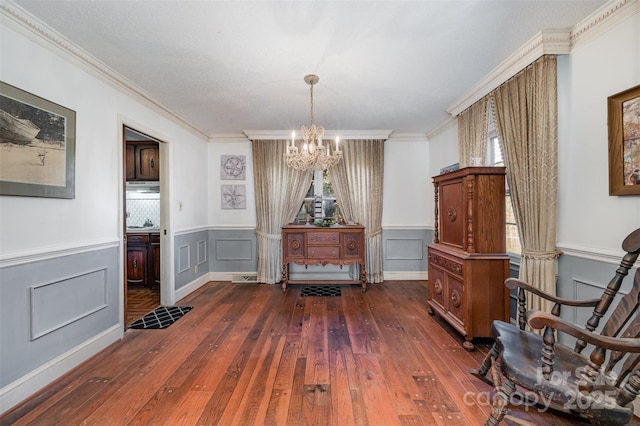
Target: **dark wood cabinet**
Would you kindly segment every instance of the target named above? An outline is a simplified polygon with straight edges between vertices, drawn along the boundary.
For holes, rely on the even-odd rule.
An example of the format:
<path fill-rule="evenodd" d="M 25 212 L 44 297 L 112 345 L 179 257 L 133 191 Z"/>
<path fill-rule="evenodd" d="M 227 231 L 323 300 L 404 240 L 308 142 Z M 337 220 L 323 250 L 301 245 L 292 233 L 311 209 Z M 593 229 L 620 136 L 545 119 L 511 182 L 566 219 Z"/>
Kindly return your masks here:
<path fill-rule="evenodd" d="M 160 234 L 150 234 L 150 250 L 149 252 L 150 266 L 149 270 L 150 274 L 149 284 L 152 290 L 159 290 L 160 286 Z"/>
<path fill-rule="evenodd" d="M 160 286 L 160 236 L 156 233 L 127 233 L 127 286 L 133 288 L 146 288 L 154 290 L 159 290 Z"/>
<path fill-rule="evenodd" d="M 159 145 L 155 142 L 127 142 L 126 147 L 126 181 L 155 181 L 159 180 L 160 173 L 159 154 Z"/>
<path fill-rule="evenodd" d="M 509 321 L 509 292 L 503 283 L 509 276 L 509 258 L 505 251 L 506 238 L 505 185 L 505 169 L 501 167 L 470 167 L 433 177 L 435 200 L 435 230 L 433 243 L 428 246 L 428 302 L 430 313 L 436 313 L 446 320 L 465 337 L 464 347 L 468 350 L 474 350 L 472 339 L 478 337 L 490 337 L 491 322 L 496 319 Z"/>
<path fill-rule="evenodd" d="M 282 290 L 286 290 L 287 283 L 303 283 L 324 284 L 317 280 L 308 281 L 304 280 L 289 280 L 289 264 L 294 263 L 302 265 L 323 265 L 331 264 L 343 266 L 358 263 L 360 267 L 359 280 L 347 280 L 339 282 L 361 284 L 363 291 L 366 291 L 366 264 L 365 249 L 364 226 L 360 225 L 347 225 L 327 227 L 322 227 L 303 225 L 290 225 L 282 227 L 282 263 Z M 327 284 L 335 284 L 335 281 L 331 281 Z"/>

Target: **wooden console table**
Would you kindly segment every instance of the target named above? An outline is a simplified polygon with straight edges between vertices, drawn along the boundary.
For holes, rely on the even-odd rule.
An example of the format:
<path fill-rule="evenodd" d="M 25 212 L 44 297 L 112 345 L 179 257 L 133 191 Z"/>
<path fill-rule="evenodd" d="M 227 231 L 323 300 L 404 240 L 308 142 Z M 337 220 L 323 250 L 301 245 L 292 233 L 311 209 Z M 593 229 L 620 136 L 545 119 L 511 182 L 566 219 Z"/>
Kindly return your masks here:
<path fill-rule="evenodd" d="M 360 265 L 359 272 L 359 280 L 341 280 L 340 283 L 361 284 L 362 290 L 366 292 L 366 268 L 364 226 L 360 225 L 342 225 L 327 227 L 320 227 L 312 225 L 294 225 L 282 226 L 282 290 L 285 291 L 288 283 L 295 284 L 335 284 L 337 281 L 307 280 L 289 280 L 289 264 L 294 263 L 306 266 L 313 265 L 323 265 L 331 264 L 343 266 L 357 263 Z"/>

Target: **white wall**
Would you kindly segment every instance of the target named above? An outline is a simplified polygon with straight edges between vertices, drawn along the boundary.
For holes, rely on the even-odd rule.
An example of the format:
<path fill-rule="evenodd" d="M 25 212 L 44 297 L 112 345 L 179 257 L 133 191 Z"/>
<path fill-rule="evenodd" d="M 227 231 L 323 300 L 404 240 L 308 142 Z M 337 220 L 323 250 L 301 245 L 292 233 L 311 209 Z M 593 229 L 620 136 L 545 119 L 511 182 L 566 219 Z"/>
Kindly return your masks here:
<path fill-rule="evenodd" d="M 429 164 L 429 145 L 423 135 L 404 135 L 399 138 L 392 136 L 385 144 L 383 203 L 383 212 L 382 225 L 387 228 L 400 227 L 433 227 L 433 194 Z M 209 144 L 209 225 L 216 227 L 256 227 L 255 201 L 255 193 L 251 142 L 226 141 L 216 141 Z M 247 210 L 221 210 L 220 186 L 226 184 L 245 184 L 247 191 Z M 247 175 L 245 181 L 220 179 L 220 155 L 236 155 L 246 155 L 247 163 Z"/>
<path fill-rule="evenodd" d="M 183 203 L 184 209 L 178 214 L 177 205 L 172 205 L 173 224 L 177 229 L 207 225 L 206 183 L 199 172 L 207 168 L 207 145 L 204 140 L 164 117 L 159 113 L 97 77 L 60 50 L 47 48 L 46 43 L 3 17 L 0 33 L 2 56 L 0 63 L 0 80 L 76 111 L 76 147 L 75 200 L 5 196 L 0 197 L 0 234 L 1 238 L 0 255 L 3 259 L 18 255 L 61 247 L 81 246 L 89 243 L 112 242 L 118 239 L 122 229 L 121 192 L 122 166 L 121 123 L 126 122 L 173 145 L 170 150 L 170 187 Z"/>
<path fill-rule="evenodd" d="M 210 226 L 235 228 L 240 227 L 252 228 L 256 226 L 256 216 L 255 191 L 251 142 L 247 141 L 216 141 L 209 144 L 208 158 L 209 168 L 209 184 L 207 189 L 209 210 L 208 222 Z M 246 175 L 244 180 L 220 180 L 221 155 L 246 155 Z M 222 209 L 221 194 L 221 185 L 245 185 L 247 198 L 246 209 Z"/>
<path fill-rule="evenodd" d="M 441 168 L 458 162 L 458 126 L 457 119 L 454 119 L 429 136 L 430 155 L 429 162 L 429 168 L 433 176 L 438 175 Z M 434 211 L 435 205 L 433 197 L 434 197 L 433 184 L 431 184 L 429 190 L 430 203 L 429 208 L 429 223 L 432 228 L 435 220 Z"/>
<path fill-rule="evenodd" d="M 433 226 L 433 211 L 432 190 L 431 175 L 429 169 L 429 145 L 424 136 L 416 136 L 412 138 L 405 137 L 399 140 L 392 136 L 385 144 L 382 228 L 405 227 L 424 227 Z"/>
<path fill-rule="evenodd" d="M 558 61 L 559 83 L 559 190 L 558 245 L 562 248 L 578 248 L 597 249 L 604 252 L 621 253 L 620 243 L 628 233 L 640 226 L 640 196 L 608 196 L 608 158 L 607 97 L 631 87 L 640 84 L 640 12 L 623 22 L 595 38 L 578 44 L 569 55 L 560 57 Z"/>

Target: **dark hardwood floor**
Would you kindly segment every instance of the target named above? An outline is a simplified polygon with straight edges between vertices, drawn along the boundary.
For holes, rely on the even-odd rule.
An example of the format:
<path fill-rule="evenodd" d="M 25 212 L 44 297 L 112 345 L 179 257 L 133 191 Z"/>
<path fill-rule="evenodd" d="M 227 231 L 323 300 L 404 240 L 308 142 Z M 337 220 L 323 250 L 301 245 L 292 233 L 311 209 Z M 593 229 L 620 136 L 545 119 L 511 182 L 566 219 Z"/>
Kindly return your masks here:
<path fill-rule="evenodd" d="M 127 291 L 127 314 L 126 316 L 128 325 L 156 308 L 160 305 L 160 295 L 159 291 L 149 290 L 151 289 L 135 288 L 129 288 Z"/>
<path fill-rule="evenodd" d="M 301 286 L 291 285 L 284 294 L 278 285 L 235 284 L 227 282 L 210 282 L 177 304 L 193 306 L 192 310 L 166 330 L 128 330 L 122 341 L 114 344 L 0 418 L 1 425 L 403 425 L 482 425 L 489 412 L 488 402 L 493 396 L 492 388 L 468 374 L 468 369 L 477 367 L 488 349 L 488 342 L 481 343 L 476 351 L 469 353 L 461 348 L 462 338 L 443 321 L 428 314 L 425 306 L 426 282 L 394 281 L 371 285 L 365 294 L 358 286 L 342 286 L 342 296 L 301 297 Z M 514 407 L 504 424 L 565 425 L 580 423 L 577 419 L 529 408 Z"/>

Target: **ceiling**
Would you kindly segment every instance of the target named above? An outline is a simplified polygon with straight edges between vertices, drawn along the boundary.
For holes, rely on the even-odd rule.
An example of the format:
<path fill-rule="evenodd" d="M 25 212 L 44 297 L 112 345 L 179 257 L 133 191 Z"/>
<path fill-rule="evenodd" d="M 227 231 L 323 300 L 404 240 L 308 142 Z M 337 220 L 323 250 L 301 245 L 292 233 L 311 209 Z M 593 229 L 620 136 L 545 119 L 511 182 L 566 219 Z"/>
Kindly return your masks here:
<path fill-rule="evenodd" d="M 16 4 L 33 15 L 208 136 L 240 134 L 245 130 L 290 130 L 309 123 L 309 86 L 302 80 L 306 74 L 317 74 L 321 79 L 314 89 L 314 122 L 332 130 L 391 130 L 398 133 L 428 133 L 449 120 L 446 109 L 542 29 L 571 28 L 607 2 L 600 0 L 553 0 L 295 1 L 63 0 L 15 0 Z"/>

